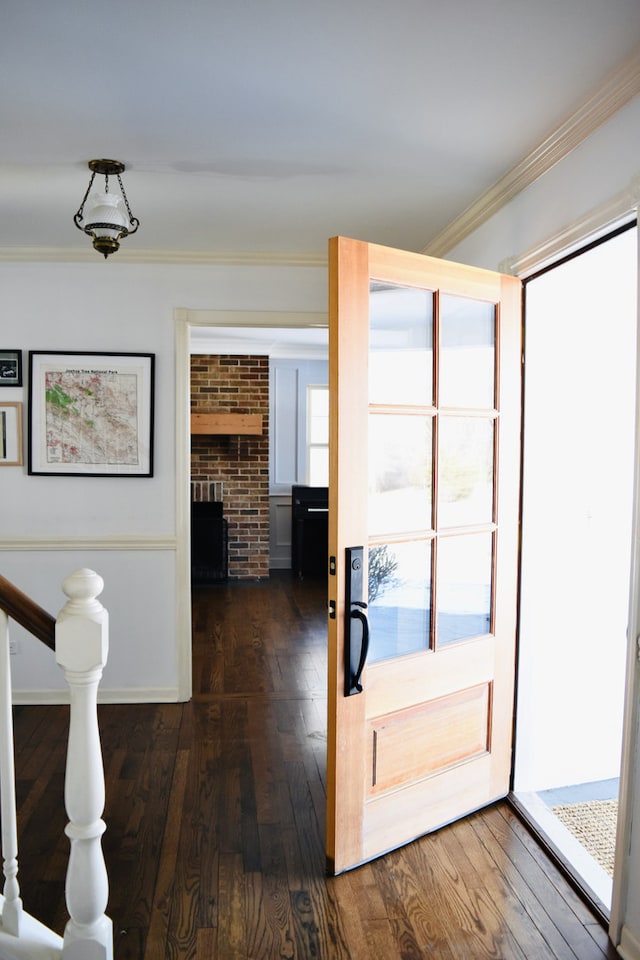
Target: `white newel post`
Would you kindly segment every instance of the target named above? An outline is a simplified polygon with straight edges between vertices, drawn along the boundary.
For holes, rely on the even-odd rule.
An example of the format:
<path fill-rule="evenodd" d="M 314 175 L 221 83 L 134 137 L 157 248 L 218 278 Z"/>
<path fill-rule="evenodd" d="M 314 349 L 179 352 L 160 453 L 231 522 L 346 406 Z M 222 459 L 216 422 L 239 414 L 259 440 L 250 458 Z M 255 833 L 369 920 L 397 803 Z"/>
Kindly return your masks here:
<path fill-rule="evenodd" d="M 101 819 L 105 800 L 105 784 L 97 716 L 97 692 L 108 650 L 108 614 L 97 598 L 104 586 L 103 579 L 90 569 L 80 569 L 69 575 L 63 583 L 64 593 L 69 599 L 59 614 L 56 625 L 56 660 L 63 669 L 70 689 L 70 723 L 65 785 L 65 804 L 69 822 L 65 830 L 71 845 L 66 884 L 66 903 L 70 918 L 64 932 L 63 960 L 113 960 L 112 923 L 105 913 L 108 897 L 108 882 L 101 842 L 106 823 Z"/>
<path fill-rule="evenodd" d="M 0 810 L 2 826 L 2 847 L 3 869 L 5 880 L 3 892 L 5 899 L 2 910 L 2 929 L 15 936 L 20 935 L 20 924 L 22 916 L 22 904 L 17 876 L 18 868 L 17 830 L 12 698 L 8 616 L 0 609 L 0 710 Z"/>

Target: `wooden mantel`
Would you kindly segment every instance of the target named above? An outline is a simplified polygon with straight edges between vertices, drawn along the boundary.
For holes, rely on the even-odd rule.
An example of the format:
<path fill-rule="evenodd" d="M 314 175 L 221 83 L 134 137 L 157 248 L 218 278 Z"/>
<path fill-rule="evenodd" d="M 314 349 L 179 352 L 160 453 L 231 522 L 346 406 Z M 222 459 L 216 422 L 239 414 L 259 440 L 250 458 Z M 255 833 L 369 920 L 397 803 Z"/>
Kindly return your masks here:
<path fill-rule="evenodd" d="M 261 414 L 204 413 L 192 413 L 191 418 L 191 434 L 208 435 L 262 435 L 263 429 L 263 419 Z"/>

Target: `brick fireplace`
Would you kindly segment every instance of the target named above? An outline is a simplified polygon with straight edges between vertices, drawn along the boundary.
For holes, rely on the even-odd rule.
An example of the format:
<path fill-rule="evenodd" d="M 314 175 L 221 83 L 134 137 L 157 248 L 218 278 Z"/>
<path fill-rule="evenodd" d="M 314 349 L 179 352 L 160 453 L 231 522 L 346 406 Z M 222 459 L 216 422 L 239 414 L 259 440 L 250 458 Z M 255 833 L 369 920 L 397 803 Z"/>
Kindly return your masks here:
<path fill-rule="evenodd" d="M 191 436 L 191 476 L 193 500 L 222 499 L 224 516 L 228 524 L 228 576 L 234 579 L 250 579 L 267 577 L 269 573 L 269 358 L 264 356 L 192 355 L 191 360 L 191 414 L 256 414 L 262 416 L 262 431 L 260 435 L 237 433 L 201 434 Z"/>

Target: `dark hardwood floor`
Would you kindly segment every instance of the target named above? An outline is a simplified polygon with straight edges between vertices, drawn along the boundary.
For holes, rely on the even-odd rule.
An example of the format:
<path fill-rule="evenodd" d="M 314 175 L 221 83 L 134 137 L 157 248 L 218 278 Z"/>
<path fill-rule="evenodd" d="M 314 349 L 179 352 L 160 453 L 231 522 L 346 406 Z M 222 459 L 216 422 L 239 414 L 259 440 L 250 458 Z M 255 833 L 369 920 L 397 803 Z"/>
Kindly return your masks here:
<path fill-rule="evenodd" d="M 500 803 L 350 873 L 327 879 L 324 868 L 326 649 L 324 583 L 277 574 L 269 582 L 214 586 L 194 591 L 194 698 L 189 704 L 103 705 L 99 710 L 107 784 L 105 851 L 110 883 L 109 913 L 114 923 L 114 960 L 174 960 L 418 960 L 600 960 L 617 956 L 600 925 L 505 803 Z M 68 848 L 62 797 L 67 708 L 52 706 L 15 707 L 22 896 L 29 911 L 62 934 L 66 917 L 63 890 Z"/>

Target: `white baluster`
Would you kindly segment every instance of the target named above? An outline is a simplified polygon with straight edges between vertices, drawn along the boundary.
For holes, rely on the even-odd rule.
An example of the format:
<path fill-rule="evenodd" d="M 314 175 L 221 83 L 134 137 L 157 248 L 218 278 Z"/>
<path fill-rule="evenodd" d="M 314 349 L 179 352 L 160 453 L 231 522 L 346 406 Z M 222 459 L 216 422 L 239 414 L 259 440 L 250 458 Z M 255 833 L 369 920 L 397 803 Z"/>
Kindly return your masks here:
<path fill-rule="evenodd" d="M 12 713 L 12 700 L 8 616 L 0 609 L 0 806 L 2 826 L 2 852 L 5 881 L 3 892 L 5 899 L 2 911 L 2 930 L 19 937 L 22 914 L 22 905 L 18 881 L 16 801 L 15 785 L 14 748 Z"/>
<path fill-rule="evenodd" d="M 56 625 L 56 659 L 64 671 L 71 695 L 70 725 L 65 784 L 65 803 L 69 822 L 65 831 L 70 840 L 71 848 L 66 884 L 66 902 L 70 918 L 64 932 L 63 960 L 111 960 L 113 953 L 112 923 L 105 913 L 108 897 L 108 881 L 101 843 L 105 825 L 101 817 L 104 808 L 105 786 L 97 717 L 97 692 L 108 650 L 108 614 L 97 599 L 103 588 L 103 579 L 91 570 L 81 569 L 69 575 L 63 583 L 63 591 L 69 599 L 60 613 Z"/>

